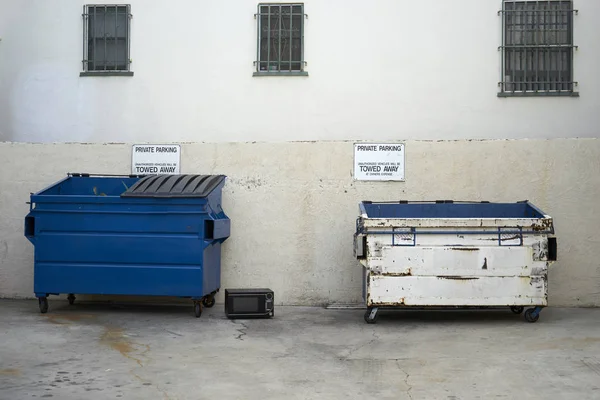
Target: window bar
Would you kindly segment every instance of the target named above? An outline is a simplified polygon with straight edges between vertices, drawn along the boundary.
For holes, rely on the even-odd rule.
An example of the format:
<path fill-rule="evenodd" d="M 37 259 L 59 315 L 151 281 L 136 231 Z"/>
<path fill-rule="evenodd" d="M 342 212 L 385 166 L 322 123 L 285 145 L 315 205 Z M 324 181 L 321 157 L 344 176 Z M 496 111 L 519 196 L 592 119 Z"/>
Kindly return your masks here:
<path fill-rule="evenodd" d="M 505 25 L 504 20 L 506 18 L 506 14 L 504 11 L 504 2 L 502 2 L 502 21 L 500 22 L 502 25 L 502 53 L 500 56 L 501 61 L 500 64 L 500 82 L 499 84 L 500 88 L 500 92 L 504 92 L 506 88 L 504 76 L 505 76 L 504 71 L 506 68 L 504 62 L 505 57 L 504 56 L 505 46 L 504 40 L 504 36 L 506 31 L 504 28 Z"/>
<path fill-rule="evenodd" d="M 86 45 L 88 41 L 89 30 L 87 28 L 87 7 L 83 5 L 83 38 L 84 36 L 83 45 L 83 59 L 82 63 L 83 71 L 87 71 L 87 67 L 86 64 L 87 58 Z"/>
<path fill-rule="evenodd" d="M 503 9 L 506 10 L 504 19 L 504 23 L 506 28 L 503 34 L 504 45 L 507 46 L 511 43 L 509 38 L 512 38 L 512 31 L 510 27 L 512 20 L 512 15 L 507 12 L 508 11 L 507 4 L 503 2 Z M 509 84 L 509 79 L 507 79 L 512 68 L 513 57 L 511 58 L 510 50 L 506 46 L 504 50 L 506 64 L 503 71 L 503 82 L 505 82 L 505 85 Z M 507 87 L 510 88 L 510 86 Z"/>
<path fill-rule="evenodd" d="M 271 5 L 268 5 L 268 25 L 267 46 L 267 72 L 271 71 L 270 61 L 270 57 L 271 37 Z"/>
<path fill-rule="evenodd" d="M 511 45 L 515 45 L 516 41 L 517 31 L 517 18 L 519 17 L 518 10 L 519 6 L 515 3 L 512 7 L 513 7 L 512 11 L 513 11 L 512 17 L 511 36 Z M 518 77 L 514 76 L 517 69 L 517 50 L 516 45 L 513 49 L 513 57 L 511 65 L 511 71 L 512 75 L 511 77 L 513 81 L 513 95 L 517 89 L 518 81 Z M 521 53 L 519 53 L 519 68 L 521 65 Z"/>
<path fill-rule="evenodd" d="M 517 35 L 517 30 L 516 32 L 517 26 L 518 16 L 517 12 L 518 8 L 517 3 L 512 5 L 511 32 L 511 46 L 513 46 L 512 54 L 511 71 L 511 76 L 512 82 L 513 92 L 516 91 L 518 78 L 515 75 L 516 71 L 517 71 L 519 59 L 517 57 L 517 47 L 513 45 L 516 43 Z"/>
<path fill-rule="evenodd" d="M 506 26 L 505 21 L 506 17 L 505 8 L 505 4 L 506 3 L 502 2 L 502 16 L 501 14 L 502 34 L 501 69 L 501 79 L 500 84 L 501 92 L 505 92 L 506 88 L 506 82 L 505 76 L 506 76 L 505 72 L 506 68 L 505 59 L 506 61 L 505 52 L 505 31 L 506 33 L 505 26 Z"/>
<path fill-rule="evenodd" d="M 92 65 L 94 72 L 96 69 L 96 38 L 97 24 L 96 26 L 97 20 L 96 18 L 97 14 L 97 7 L 94 6 L 94 13 L 92 39 L 92 54 L 93 60 Z"/>
<path fill-rule="evenodd" d="M 563 1 L 559 0 L 559 28 L 557 33 L 557 37 L 560 44 L 562 44 L 562 37 L 563 19 L 562 2 Z M 562 47 L 559 51 L 559 58 L 560 62 L 559 71 L 559 88 L 558 90 L 560 93 L 563 89 L 563 78 L 562 74 L 563 68 L 563 57 L 564 53 Z"/>
<path fill-rule="evenodd" d="M 546 91 L 552 91 L 552 76 L 551 72 L 552 56 L 551 49 L 550 45 L 552 41 L 552 34 L 553 8 L 550 0 L 547 0 L 547 17 L 545 27 L 545 38 L 546 36 L 545 44 L 546 46 L 544 50 L 546 53 L 546 72 L 547 72 L 545 88 Z"/>
<path fill-rule="evenodd" d="M 107 11 L 107 7 L 105 4 L 104 8 L 103 21 L 103 36 L 102 40 L 104 44 L 103 65 L 103 70 L 106 71 L 107 65 L 107 44 L 106 23 Z"/>
<path fill-rule="evenodd" d="M 115 12 L 116 13 L 115 20 L 115 71 L 120 69 L 129 70 L 128 63 L 129 57 L 126 53 L 127 49 L 128 34 L 127 33 L 127 7 L 122 7 L 120 11 L 123 11 L 123 22 L 126 24 L 123 27 L 123 33 L 124 37 L 119 36 L 119 7 L 116 7 Z M 123 52 L 126 54 L 120 54 L 126 57 L 122 68 L 119 64 L 119 53 L 120 53 L 119 40 L 126 40 L 123 44 Z"/>
<path fill-rule="evenodd" d="M 305 21 L 304 7 L 305 6 L 301 5 L 300 14 L 300 45 L 301 49 L 300 66 L 300 71 L 304 71 L 304 19 Z"/>
<path fill-rule="evenodd" d="M 517 11 L 518 7 L 517 3 L 512 5 L 511 24 L 511 45 L 515 46 L 514 45 L 516 42 L 516 36 L 517 20 L 518 16 Z M 516 47 L 513 47 L 511 64 L 511 69 L 512 89 L 513 95 L 517 88 L 517 83 L 518 79 L 515 75 L 516 69 L 517 71 L 517 66 Z M 520 63 L 520 56 L 519 61 Z"/>
<path fill-rule="evenodd" d="M 282 36 L 281 31 L 283 19 L 282 12 L 282 7 L 283 6 L 279 5 L 278 24 L 279 29 L 278 32 L 278 58 L 277 56 L 278 66 L 277 71 L 280 72 L 281 70 L 281 57 L 282 59 L 281 52 L 281 40 Z"/>
<path fill-rule="evenodd" d="M 523 92 L 526 92 L 528 88 L 528 57 L 529 49 L 527 46 L 528 42 L 527 33 L 527 27 L 528 13 L 527 4 L 524 4 L 522 9 L 521 32 L 522 41 L 525 47 L 522 49 L 523 53 L 522 54 L 522 58 L 524 69 L 523 81 L 521 84 L 521 88 Z"/>
<path fill-rule="evenodd" d="M 517 90 L 518 78 L 515 74 L 516 74 L 518 65 L 517 64 L 520 60 L 520 53 L 517 59 L 517 46 L 515 46 L 518 37 L 517 34 L 518 34 L 517 29 L 518 25 L 517 25 L 519 17 L 518 12 L 518 7 L 517 3 L 512 5 L 511 24 L 511 46 L 513 46 L 513 53 L 510 67 L 511 67 L 510 73 L 511 74 L 513 93 Z"/>
<path fill-rule="evenodd" d="M 126 64 L 126 70 L 129 71 L 130 69 L 131 62 L 130 49 L 130 36 L 131 38 L 130 31 L 130 19 L 132 18 L 130 6 L 128 5 L 125 9 L 126 14 L 125 19 L 126 27 L 125 25 L 125 30 L 126 38 L 125 36 L 126 50 L 126 57 L 127 55 Z"/>
<path fill-rule="evenodd" d="M 574 57 L 574 53 L 575 49 L 574 44 L 574 17 L 575 11 L 570 11 L 569 18 L 569 29 L 568 33 L 569 37 L 569 43 L 571 44 L 570 55 L 571 57 L 569 61 L 570 71 L 570 83 L 568 88 L 571 92 L 575 90 Z M 570 8 L 574 8 L 572 5 Z"/>
<path fill-rule="evenodd" d="M 548 54 L 548 76 L 547 91 L 554 91 L 553 85 L 553 81 L 555 76 L 553 73 L 553 55 L 551 47 L 547 47 L 546 50 Z M 554 28 L 554 24 L 555 18 L 554 7 L 549 0 L 549 21 L 547 26 L 548 32 L 548 46 L 553 42 L 554 34 L 553 36 Z"/>
<path fill-rule="evenodd" d="M 529 74 L 531 73 L 530 64 L 530 54 L 533 49 L 531 46 L 528 26 L 532 13 L 527 5 L 524 9 L 525 14 L 525 18 L 523 22 L 524 36 L 524 41 L 525 45 L 524 52 L 525 50 L 524 59 L 525 71 L 524 88 L 523 92 L 527 92 L 529 90 L 530 78 Z"/>
<path fill-rule="evenodd" d="M 546 72 L 546 81 L 544 85 L 544 90 L 549 91 L 551 87 L 550 82 L 550 49 L 545 47 L 544 52 L 544 65 Z M 550 0 L 548 0 L 546 8 L 544 12 L 544 33 L 543 31 L 544 44 L 547 45 L 549 44 L 549 40 L 547 32 L 549 27 L 549 24 L 551 20 L 551 9 Z"/>
<path fill-rule="evenodd" d="M 530 13 L 527 5 L 525 5 L 523 10 L 524 14 L 524 20 L 522 21 L 523 25 L 523 29 L 522 33 L 523 37 L 523 41 L 525 45 L 524 50 L 524 70 L 523 89 L 524 93 L 528 91 L 529 81 L 529 73 L 528 75 L 529 67 L 529 57 L 530 49 L 529 45 L 532 43 L 529 43 L 528 30 L 528 24 Z"/>
<path fill-rule="evenodd" d="M 289 27 L 290 34 L 289 49 L 289 62 L 288 64 L 289 72 L 292 72 L 292 58 L 293 38 L 293 5 L 290 4 L 289 7 L 290 16 Z"/>
<path fill-rule="evenodd" d="M 518 6 L 516 3 L 512 5 L 511 28 L 511 45 L 515 46 L 514 45 L 516 42 L 516 35 L 517 22 L 518 14 L 517 15 Z M 518 80 L 515 74 L 517 66 L 516 47 L 513 47 L 511 64 L 511 69 L 512 89 L 513 95 L 517 88 L 517 82 Z M 519 64 L 520 62 L 520 56 L 519 58 Z"/>
<path fill-rule="evenodd" d="M 551 49 L 547 49 L 550 53 L 550 64 L 549 68 L 551 73 L 550 76 L 550 81 L 549 90 L 554 91 L 557 89 L 557 85 L 556 80 L 557 76 L 554 72 L 554 67 L 556 63 L 556 59 Z M 555 6 L 551 6 L 551 11 L 552 15 L 551 20 L 551 25 L 550 25 L 552 36 L 555 41 L 556 37 L 556 33 L 557 23 L 556 25 L 557 18 L 557 14 Z"/>
<path fill-rule="evenodd" d="M 119 47 L 117 44 L 117 26 L 119 25 L 118 21 L 119 17 L 119 10 L 118 6 L 115 6 L 115 51 L 113 52 L 115 57 L 114 59 L 115 65 L 114 70 L 116 71 L 118 66 L 117 59 L 118 58 L 117 53 L 117 48 Z"/>
<path fill-rule="evenodd" d="M 558 2 L 557 17 L 556 22 L 557 20 L 557 25 L 556 34 L 557 44 L 561 44 L 562 40 L 561 36 L 562 26 L 562 1 L 560 0 Z M 562 49 L 559 49 L 557 53 L 557 67 L 558 71 L 557 90 L 559 93 L 562 89 Z"/>
<path fill-rule="evenodd" d="M 539 45 L 538 36 L 540 29 L 540 19 L 539 15 L 540 15 L 539 1 L 536 1 L 535 8 L 534 18 L 532 27 L 533 31 L 535 48 L 535 57 L 534 61 L 533 66 L 535 73 L 535 83 L 531 86 L 533 91 L 537 92 L 539 88 Z"/>
<path fill-rule="evenodd" d="M 257 14 L 258 21 L 257 38 L 258 42 L 257 49 L 257 63 L 256 68 L 257 66 L 257 72 L 260 72 L 261 63 L 261 59 L 260 55 L 262 39 L 262 7 L 260 4 L 258 7 L 258 16 Z"/>

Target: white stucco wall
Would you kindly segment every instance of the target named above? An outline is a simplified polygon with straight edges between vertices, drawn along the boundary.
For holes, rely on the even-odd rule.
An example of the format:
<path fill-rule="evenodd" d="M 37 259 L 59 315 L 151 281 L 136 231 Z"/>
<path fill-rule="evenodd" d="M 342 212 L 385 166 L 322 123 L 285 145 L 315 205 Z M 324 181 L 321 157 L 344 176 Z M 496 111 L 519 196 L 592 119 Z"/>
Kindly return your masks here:
<path fill-rule="evenodd" d="M 82 53 L 82 0 L 1 0 L 0 21 L 0 140 L 34 142 L 132 142 L 179 141 L 194 142 L 323 140 L 509 138 L 596 137 L 600 118 L 599 37 L 600 0 L 574 0 L 579 13 L 575 18 L 575 78 L 579 83 L 580 98 L 538 98 L 500 99 L 496 97 L 500 71 L 501 18 L 496 13 L 501 7 L 501 0 L 326 0 L 305 0 L 305 51 L 310 77 L 252 77 L 256 55 L 256 0 L 216 1 L 179 0 L 175 1 L 128 0 L 132 8 L 131 43 L 134 77 L 80 77 Z"/>
<path fill-rule="evenodd" d="M 232 220 L 232 236 L 224 243 L 222 271 L 223 287 L 270 287 L 276 291 L 278 303 L 293 304 L 316 304 L 359 301 L 361 293 L 360 266 L 353 257 L 353 236 L 359 200 L 433 200 L 438 199 L 512 201 L 528 199 L 554 217 L 559 247 L 559 261 L 552 266 L 550 276 L 550 306 L 600 306 L 600 262 L 597 255 L 600 221 L 600 140 L 596 139 L 545 140 L 453 141 L 406 141 L 406 182 L 384 183 L 357 182 L 352 179 L 353 142 L 187 144 L 182 146 L 182 173 L 223 173 L 229 177 L 224 190 L 224 208 Z M 64 177 L 66 172 L 129 173 L 131 148 L 129 144 L 101 145 L 59 144 L 53 145 L 0 143 L 0 159 L 11 168 L 0 168 L 0 297 L 33 296 L 33 247 L 23 236 L 23 219 L 28 210 L 29 192 L 36 191 Z"/>

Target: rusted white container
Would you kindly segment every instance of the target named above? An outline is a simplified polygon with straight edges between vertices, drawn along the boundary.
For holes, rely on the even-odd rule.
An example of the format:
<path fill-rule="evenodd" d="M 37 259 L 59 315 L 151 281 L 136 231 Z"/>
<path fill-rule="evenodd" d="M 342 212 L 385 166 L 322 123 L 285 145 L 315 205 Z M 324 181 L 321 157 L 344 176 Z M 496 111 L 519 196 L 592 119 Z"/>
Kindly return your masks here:
<path fill-rule="evenodd" d="M 520 315 L 526 306 L 525 319 L 530 322 L 538 321 L 540 309 L 548 304 L 548 267 L 556 259 L 557 247 L 552 218 L 529 202 L 505 203 L 436 201 L 438 202 L 361 202 L 355 237 L 355 255 L 364 267 L 363 294 L 367 307 L 364 319 L 369 323 L 376 322 L 378 308 L 386 307 L 486 307 L 507 306 Z"/>

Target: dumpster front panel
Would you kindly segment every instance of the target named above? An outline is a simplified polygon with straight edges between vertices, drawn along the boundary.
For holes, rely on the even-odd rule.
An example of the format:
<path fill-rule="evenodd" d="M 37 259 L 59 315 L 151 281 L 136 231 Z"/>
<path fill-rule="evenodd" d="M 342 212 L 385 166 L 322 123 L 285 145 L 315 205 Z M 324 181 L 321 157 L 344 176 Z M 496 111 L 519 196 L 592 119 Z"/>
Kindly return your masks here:
<path fill-rule="evenodd" d="M 546 280 L 543 276 L 521 277 L 476 277 L 454 276 L 410 276 L 400 277 L 375 275 L 369 275 L 367 305 L 371 306 L 465 306 L 547 306 L 547 287 Z"/>
<path fill-rule="evenodd" d="M 79 263 L 68 263 L 36 262 L 34 269 L 34 292 L 39 295 L 67 293 L 111 295 L 137 295 L 158 296 L 201 297 L 207 293 L 202 291 L 203 273 L 201 265 L 183 267 L 179 265 L 117 264 L 95 263 L 91 264 Z"/>
<path fill-rule="evenodd" d="M 59 211 L 44 213 L 35 216 L 38 230 L 35 236 L 35 272 L 34 289 L 36 293 L 129 294 L 198 297 L 203 295 L 203 268 L 204 250 L 208 243 L 204 239 L 205 215 L 200 213 L 159 214 L 133 213 L 111 214 L 107 212 L 100 214 L 89 213 L 85 211 L 65 213 Z"/>

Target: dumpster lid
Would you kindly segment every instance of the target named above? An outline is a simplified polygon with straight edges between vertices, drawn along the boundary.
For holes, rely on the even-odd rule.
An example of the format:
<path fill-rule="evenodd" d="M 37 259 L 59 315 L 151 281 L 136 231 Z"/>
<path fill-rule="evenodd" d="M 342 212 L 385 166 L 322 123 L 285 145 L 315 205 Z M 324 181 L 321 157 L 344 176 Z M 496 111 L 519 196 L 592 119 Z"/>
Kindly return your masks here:
<path fill-rule="evenodd" d="M 529 202 L 503 203 L 477 202 L 459 202 L 448 200 L 440 200 L 442 201 L 429 202 L 425 201 L 419 202 L 408 202 L 404 201 L 396 202 L 370 202 L 363 201 L 360 206 L 363 213 L 369 218 L 389 218 L 412 219 L 434 218 L 438 219 L 455 218 L 483 218 L 506 219 L 531 218 L 537 219 L 541 218 L 545 218 L 545 213 Z"/>
<path fill-rule="evenodd" d="M 207 196 L 224 181 L 225 175 L 154 175 L 142 178 L 120 196 L 122 197 L 139 197 L 154 198 L 158 197 L 167 198 L 202 198 Z"/>

